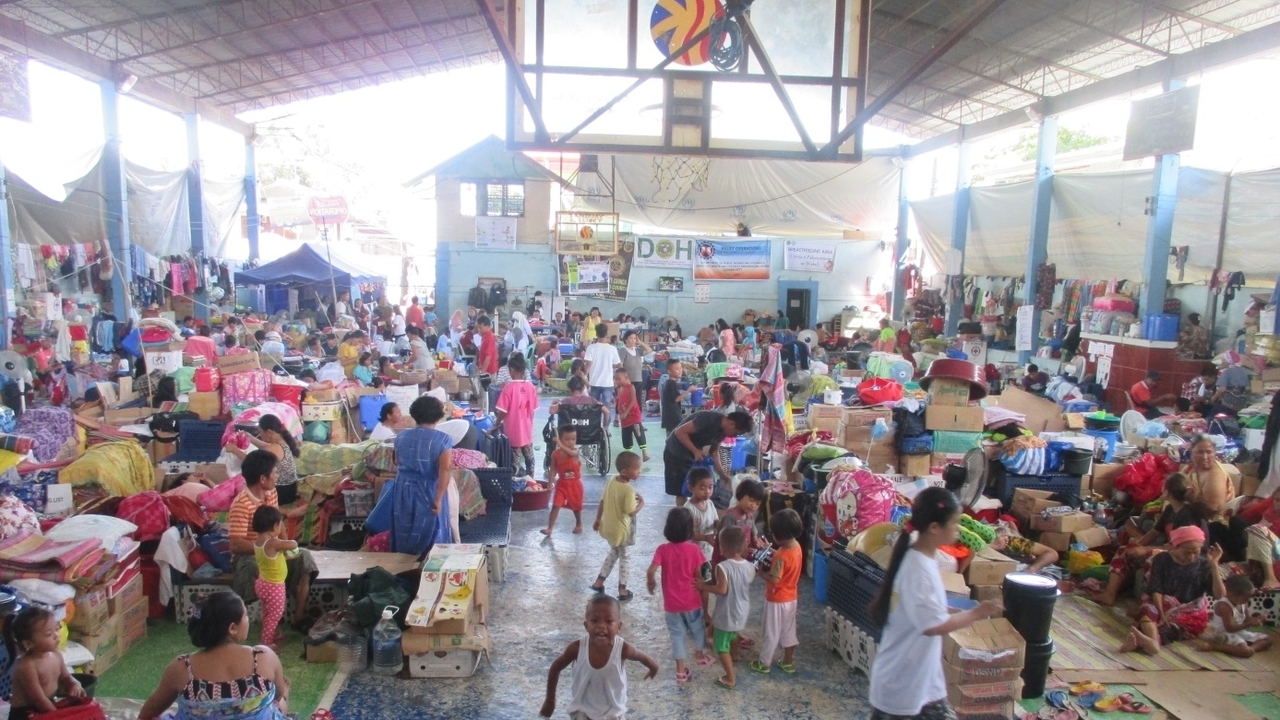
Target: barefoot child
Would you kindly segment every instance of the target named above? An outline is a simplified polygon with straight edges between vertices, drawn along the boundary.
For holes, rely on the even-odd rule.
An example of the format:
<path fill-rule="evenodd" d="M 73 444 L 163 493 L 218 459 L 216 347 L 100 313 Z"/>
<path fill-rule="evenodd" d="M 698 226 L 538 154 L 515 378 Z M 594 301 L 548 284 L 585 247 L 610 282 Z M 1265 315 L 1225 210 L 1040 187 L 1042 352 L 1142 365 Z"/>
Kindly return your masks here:
<path fill-rule="evenodd" d="M 638 444 L 642 457 L 642 461 L 647 462 L 650 458 L 647 452 L 647 443 L 640 400 L 637 394 L 635 386 L 629 379 L 626 370 L 619 368 L 615 373 L 614 377 L 617 415 L 620 421 L 624 449 L 630 451 L 634 444 Z"/>
<path fill-rule="evenodd" d="M 547 479 L 552 482 L 555 491 L 547 528 L 540 531 L 548 537 L 552 534 L 560 508 L 566 508 L 572 511 L 575 521 L 573 533 L 580 534 L 583 530 L 581 515 L 584 504 L 584 490 L 581 478 L 581 460 L 576 444 L 576 429 L 569 425 L 561 425 L 558 430 L 557 447 L 552 453 L 547 473 Z"/>
<path fill-rule="evenodd" d="M 1260 615 L 1249 615 L 1249 604 L 1256 591 L 1247 575 L 1233 575 L 1224 581 L 1225 597 L 1212 604 L 1210 625 L 1207 634 L 1208 642 L 1203 649 L 1225 653 L 1236 657 L 1247 658 L 1272 646 L 1270 636 L 1247 629 L 1260 626 L 1264 623 Z"/>
<path fill-rule="evenodd" d="M 901 532 L 894 545 L 890 563 L 879 591 L 868 608 L 872 619 L 883 627 L 882 639 L 871 669 L 869 701 L 873 708 L 872 720 L 940 720 L 957 717 L 947 702 L 947 686 L 942 659 L 942 637 L 951 632 L 968 627 L 999 612 L 999 603 L 986 601 L 969 610 L 953 614 L 949 611 L 945 590 L 935 557 L 939 546 L 953 544 L 958 536 L 960 510 L 954 494 L 942 488 L 930 487 L 920 492 L 914 500 L 910 527 L 914 527 L 916 538 L 913 543 L 912 532 Z"/>
<path fill-rule="evenodd" d="M 252 528 L 256 535 L 254 542 L 254 553 L 258 569 L 258 577 L 255 581 L 255 591 L 263 605 L 260 643 L 279 653 L 278 644 L 281 638 L 277 633 L 277 627 L 285 609 L 286 599 L 287 552 L 297 550 L 296 541 L 280 539 L 283 529 L 283 516 L 277 508 L 263 504 L 255 510 L 252 520 Z"/>
<path fill-rule="evenodd" d="M 703 561 L 702 551 L 691 541 L 693 536 L 693 515 L 688 509 L 676 507 L 669 510 L 664 529 L 664 535 L 668 542 L 658 546 L 647 572 L 647 589 L 652 596 L 656 591 L 658 570 L 662 571 L 663 604 L 676 668 L 676 683 L 687 683 L 693 675 L 685 665 L 687 634 L 694 637 L 696 661 L 699 667 L 705 667 L 714 661 L 702 651 L 706 633 L 701 597 L 694 585 Z"/>
<path fill-rule="evenodd" d="M 628 547 L 635 543 L 635 517 L 643 507 L 645 501 L 635 490 L 632 484 L 640 475 L 641 458 L 634 453 L 624 451 L 618 455 L 615 464 L 618 474 L 607 483 L 598 507 L 593 529 L 600 533 L 610 545 L 610 550 L 591 589 L 596 592 L 603 592 L 605 583 L 616 562 L 619 570 L 618 593 L 617 599 L 621 602 L 631 601 L 633 594 L 627 587 L 629 568 Z"/>
<path fill-rule="evenodd" d="M 785 509 L 770 518 L 769 531 L 778 546 L 774 553 L 769 572 L 763 576 L 766 587 L 762 645 L 759 659 L 747 666 L 754 672 L 766 674 L 770 672 L 774 653 L 779 646 L 783 647 L 784 657 L 777 665 L 784 673 L 795 674 L 794 652 L 798 644 L 796 624 L 799 579 L 803 569 L 803 552 L 797 539 L 803 529 L 803 523 L 798 513 L 790 509 Z"/>
<path fill-rule="evenodd" d="M 713 621 L 714 632 L 713 647 L 718 656 L 725 674 L 717 679 L 717 683 L 727 688 L 737 687 L 733 660 L 738 648 L 738 634 L 745 626 L 750 613 L 749 589 L 756 574 L 755 565 L 741 557 L 747 546 L 745 535 L 740 528 L 731 526 L 723 529 L 719 535 L 717 544 L 725 558 L 715 567 L 715 584 L 698 583 L 699 590 L 717 595 Z"/>
<path fill-rule="evenodd" d="M 13 669 L 10 718 L 24 720 L 32 714 L 55 711 L 54 697 L 61 694 L 70 697 L 84 697 L 85 693 L 79 682 L 72 677 L 58 650 L 59 639 L 58 624 L 51 612 L 43 608 L 33 606 L 23 609 L 13 620 L 10 631 L 13 639 L 21 653 Z"/>
<path fill-rule="evenodd" d="M 627 679 L 623 661 L 628 660 L 639 662 L 649 670 L 644 679 L 653 679 L 660 668 L 654 660 L 617 635 L 621 627 L 619 603 L 613 598 L 601 594 L 588 601 L 584 626 L 587 632 L 586 638 L 573 641 L 553 663 L 548 674 L 546 698 L 539 713 L 543 717 L 551 717 L 555 709 L 555 700 L 559 677 L 563 669 L 572 665 L 571 684 L 572 698 L 567 709 L 569 716 L 575 720 L 611 720 L 625 717 L 627 709 Z"/>

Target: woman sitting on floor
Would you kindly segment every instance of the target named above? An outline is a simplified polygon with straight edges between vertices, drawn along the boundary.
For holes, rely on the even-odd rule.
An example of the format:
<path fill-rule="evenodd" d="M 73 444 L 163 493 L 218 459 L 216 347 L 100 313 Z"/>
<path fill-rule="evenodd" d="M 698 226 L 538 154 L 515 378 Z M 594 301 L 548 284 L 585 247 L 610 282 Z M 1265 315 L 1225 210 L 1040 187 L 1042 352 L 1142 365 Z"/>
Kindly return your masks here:
<path fill-rule="evenodd" d="M 1175 641 L 1198 637 L 1208 626 L 1210 600 L 1224 597 L 1225 591 L 1219 567 L 1223 552 L 1219 545 L 1214 544 L 1202 555 L 1206 535 L 1199 527 L 1185 526 L 1170 531 L 1171 550 L 1158 555 L 1151 561 L 1142 604 L 1127 639 L 1120 648 L 1121 652 L 1141 651 L 1150 655 L 1156 655 L 1162 646 Z"/>
<path fill-rule="evenodd" d="M 1207 536 L 1208 531 L 1206 521 L 1207 511 L 1199 501 L 1197 491 L 1181 473 L 1173 473 L 1165 480 L 1162 498 L 1165 504 L 1151 529 L 1143 534 L 1140 526 L 1141 518 L 1136 517 L 1126 524 L 1122 534 L 1122 541 L 1127 538 L 1130 543 L 1119 548 L 1111 562 L 1108 583 L 1103 591 L 1089 594 L 1090 599 L 1099 604 L 1110 606 L 1115 604 L 1118 595 L 1148 563 L 1154 555 L 1171 549 L 1169 538 L 1172 531 L 1180 527 L 1196 526 Z"/>
<path fill-rule="evenodd" d="M 220 590 L 192 608 L 188 624 L 188 630 L 192 643 L 201 649 L 194 653 L 180 655 L 166 667 L 157 688 L 142 707 L 138 716 L 144 720 L 160 718 L 181 720 L 285 720 L 290 686 L 277 655 L 265 646 L 247 646 L 243 644 L 249 634 L 250 624 L 243 601 L 233 592 Z M 165 712 L 176 699 L 178 703 L 177 714 Z"/>

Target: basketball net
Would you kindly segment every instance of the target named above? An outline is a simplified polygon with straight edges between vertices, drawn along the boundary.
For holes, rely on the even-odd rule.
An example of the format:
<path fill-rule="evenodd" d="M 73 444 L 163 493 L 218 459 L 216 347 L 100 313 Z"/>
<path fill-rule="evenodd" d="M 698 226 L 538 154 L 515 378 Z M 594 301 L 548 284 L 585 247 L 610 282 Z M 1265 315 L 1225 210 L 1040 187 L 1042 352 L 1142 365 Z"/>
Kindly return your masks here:
<path fill-rule="evenodd" d="M 653 156 L 652 165 L 655 190 L 652 201 L 656 203 L 673 202 L 679 199 L 689 190 L 700 192 L 707 190 L 711 158 L 699 157 L 665 156 Z"/>

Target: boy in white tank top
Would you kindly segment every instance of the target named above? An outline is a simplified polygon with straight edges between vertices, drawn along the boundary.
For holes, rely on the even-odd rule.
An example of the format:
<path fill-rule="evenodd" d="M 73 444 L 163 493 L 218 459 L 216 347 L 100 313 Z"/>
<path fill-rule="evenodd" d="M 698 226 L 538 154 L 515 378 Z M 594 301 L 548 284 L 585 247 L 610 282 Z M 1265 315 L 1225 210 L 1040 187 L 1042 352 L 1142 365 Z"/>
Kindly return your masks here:
<path fill-rule="evenodd" d="M 571 643 L 553 663 L 549 671 L 546 698 L 540 713 L 542 717 L 551 717 L 555 709 L 558 680 L 562 671 L 572 664 L 571 682 L 572 698 L 567 709 L 571 720 L 624 720 L 627 708 L 627 681 L 623 660 L 639 661 L 649 670 L 644 679 L 653 679 L 660 668 L 653 659 L 618 636 L 621 625 L 619 603 L 614 597 L 598 594 L 588 602 L 584 624 L 588 637 Z"/>

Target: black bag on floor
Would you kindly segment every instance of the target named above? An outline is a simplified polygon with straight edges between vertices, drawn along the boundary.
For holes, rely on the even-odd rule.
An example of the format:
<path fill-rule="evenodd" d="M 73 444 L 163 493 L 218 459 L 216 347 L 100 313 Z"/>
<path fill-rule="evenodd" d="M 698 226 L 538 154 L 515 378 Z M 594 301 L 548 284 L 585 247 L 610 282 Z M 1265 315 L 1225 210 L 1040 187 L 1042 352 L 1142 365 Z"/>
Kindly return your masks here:
<path fill-rule="evenodd" d="M 512 448 L 509 439 L 504 433 L 496 432 L 482 436 L 481 450 L 497 467 L 507 469 L 514 468 L 514 460 Z"/>

